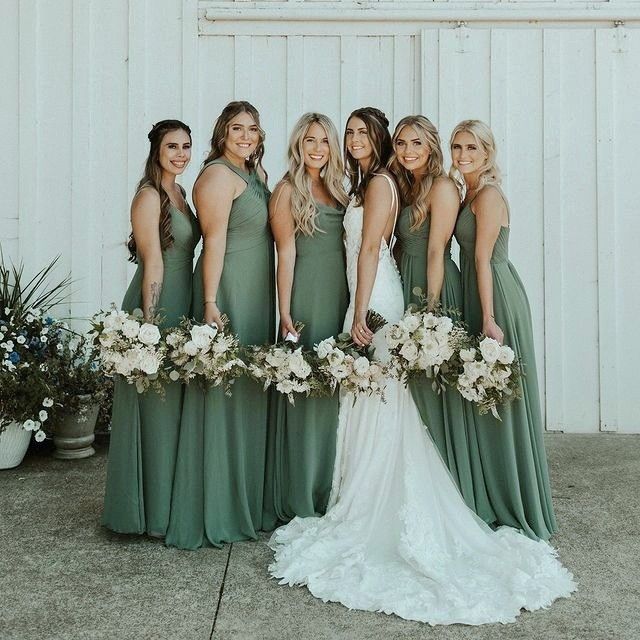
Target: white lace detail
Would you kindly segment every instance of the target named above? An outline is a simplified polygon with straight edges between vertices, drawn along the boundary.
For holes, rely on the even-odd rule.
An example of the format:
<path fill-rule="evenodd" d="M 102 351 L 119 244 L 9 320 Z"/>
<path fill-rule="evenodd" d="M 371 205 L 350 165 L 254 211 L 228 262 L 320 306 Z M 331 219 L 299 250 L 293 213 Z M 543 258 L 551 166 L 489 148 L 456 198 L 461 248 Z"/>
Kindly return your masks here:
<path fill-rule="evenodd" d="M 388 381 L 385 404 L 377 397 L 361 397 L 354 402 L 353 395 L 341 395 L 333 485 L 327 513 L 323 518 L 296 518 L 276 531 L 269 542 L 276 555 L 268 571 L 283 584 L 304 584 L 316 598 L 339 602 L 350 608 L 389 613 L 432 624 L 512 622 L 522 609 L 534 610 L 549 605 L 556 597 L 568 597 L 575 588 L 572 576 L 557 560 L 555 550 L 544 542 L 535 542 L 507 526 L 494 532 L 467 508 L 425 429 L 408 389 L 395 380 Z M 402 316 L 404 306 L 399 276 L 388 246 L 383 241 L 370 306 L 393 323 Z M 350 295 L 354 296 L 363 209 L 349 205 L 344 221 Z M 345 327 L 351 328 L 349 305 Z"/>

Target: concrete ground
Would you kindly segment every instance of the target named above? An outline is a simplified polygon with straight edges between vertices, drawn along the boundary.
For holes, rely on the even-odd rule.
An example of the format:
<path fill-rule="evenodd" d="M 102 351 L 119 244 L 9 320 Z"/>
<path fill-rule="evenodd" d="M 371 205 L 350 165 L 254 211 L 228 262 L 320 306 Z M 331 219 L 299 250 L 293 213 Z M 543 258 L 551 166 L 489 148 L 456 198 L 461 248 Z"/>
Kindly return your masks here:
<path fill-rule="evenodd" d="M 514 625 L 432 627 L 381 614 L 350 611 L 340 605 L 318 601 L 303 588 L 281 587 L 265 573 L 271 554 L 264 541 L 232 544 L 221 550 L 205 549 L 193 552 L 165 548 L 159 540 L 113 534 L 100 527 L 99 519 L 105 475 L 106 445 L 102 442 L 95 457 L 79 461 L 53 460 L 46 448 L 30 452 L 20 468 L 0 472 L 0 639 L 5 640 L 75 639 L 282 640 L 333 639 L 542 640 L 635 640 L 640 638 L 640 491 L 640 435 L 547 435 L 547 442 L 556 508 L 561 531 L 553 540 L 565 565 L 574 573 L 580 589 L 571 599 L 558 601 L 548 610 L 522 614 Z"/>

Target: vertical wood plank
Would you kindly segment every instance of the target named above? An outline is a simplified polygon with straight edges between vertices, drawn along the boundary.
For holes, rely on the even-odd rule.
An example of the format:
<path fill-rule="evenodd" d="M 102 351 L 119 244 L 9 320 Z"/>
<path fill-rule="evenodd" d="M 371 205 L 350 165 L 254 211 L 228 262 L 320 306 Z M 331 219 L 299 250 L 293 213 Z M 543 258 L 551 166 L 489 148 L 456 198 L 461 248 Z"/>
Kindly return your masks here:
<path fill-rule="evenodd" d="M 346 124 L 346 120 L 350 112 L 359 107 L 360 96 L 357 90 L 358 62 L 358 44 L 356 36 L 346 35 L 341 36 L 340 53 L 340 121 Z"/>
<path fill-rule="evenodd" d="M 615 326 L 618 313 L 617 304 L 616 242 L 617 206 L 617 194 L 615 172 L 617 164 L 615 155 L 616 81 L 616 36 L 616 29 L 601 29 L 596 32 L 596 102 L 597 168 L 597 224 L 598 244 L 597 248 L 598 280 L 598 319 L 600 339 L 598 345 L 599 361 L 600 417 L 600 431 L 618 431 L 618 363 L 617 332 L 610 329 Z"/>
<path fill-rule="evenodd" d="M 234 100 L 244 100 L 253 101 L 253 93 L 251 67 L 252 63 L 252 52 L 253 38 L 250 36 L 235 36 L 234 41 Z"/>
<path fill-rule="evenodd" d="M 289 135 L 295 123 L 305 110 L 304 105 L 305 101 L 304 90 L 305 59 L 304 50 L 304 40 L 302 36 L 295 35 L 291 35 L 286 38 L 286 128 L 287 136 Z"/>
<path fill-rule="evenodd" d="M 181 11 L 182 37 L 182 119 L 192 130 L 193 145 L 192 152 L 192 161 L 180 179 L 180 183 L 186 188 L 189 197 L 190 187 L 195 179 L 199 170 L 199 164 L 198 159 L 204 150 L 198 148 L 198 138 L 194 135 L 198 122 L 198 109 L 200 84 L 198 80 L 198 0 L 182 0 Z"/>
<path fill-rule="evenodd" d="M 544 31 L 544 53 L 543 66 L 544 88 L 543 146 L 544 152 L 544 251 L 545 356 L 546 404 L 547 430 L 560 431 L 565 429 L 564 394 L 564 319 L 563 283 L 564 275 L 563 248 L 564 220 L 563 214 L 561 148 L 557 127 L 562 111 L 562 65 L 558 63 L 562 55 L 562 33 L 551 29 Z"/>
<path fill-rule="evenodd" d="M 427 117 L 438 129 L 440 124 L 439 103 L 439 90 L 440 82 L 439 29 L 430 28 L 420 30 L 420 49 L 419 84 L 420 88 L 419 107 L 419 112 Z"/>

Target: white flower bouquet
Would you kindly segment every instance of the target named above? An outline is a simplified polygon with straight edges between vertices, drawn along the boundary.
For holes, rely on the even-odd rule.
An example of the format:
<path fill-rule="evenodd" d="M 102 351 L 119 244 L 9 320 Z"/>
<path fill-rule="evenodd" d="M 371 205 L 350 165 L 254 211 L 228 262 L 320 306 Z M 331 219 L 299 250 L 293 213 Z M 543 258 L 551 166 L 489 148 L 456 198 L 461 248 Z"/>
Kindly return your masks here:
<path fill-rule="evenodd" d="M 481 415 L 490 412 L 496 419 L 501 420 L 496 407 L 521 396 L 521 387 L 519 383 L 521 372 L 520 364 L 515 357 L 514 351 L 506 345 L 501 345 L 494 339 L 485 337 L 476 341 L 476 346 L 460 350 L 461 371 L 457 377 L 456 387 L 464 398 L 476 404 Z"/>
<path fill-rule="evenodd" d="M 389 328 L 386 335 L 386 341 L 392 355 L 392 366 L 395 374 L 406 382 L 415 377 L 422 376 L 432 379 L 432 386 L 435 391 L 439 392 L 445 389 L 447 384 L 455 385 L 456 380 L 455 375 L 459 367 L 459 350 L 471 346 L 471 338 L 462 324 L 437 310 L 430 311 L 410 306 L 400 321 Z"/>
<path fill-rule="evenodd" d="M 289 402 L 295 405 L 295 394 L 303 394 L 308 397 L 319 397 L 331 394 L 331 390 L 323 376 L 319 375 L 314 366 L 314 355 L 297 346 L 298 339 L 289 333 L 284 340 L 273 345 L 257 346 L 250 347 L 247 352 L 248 364 L 247 372 L 250 377 L 263 385 L 265 390 L 271 385 L 280 393 L 286 395 Z M 305 325 L 296 323 L 295 328 L 299 334 Z"/>
<path fill-rule="evenodd" d="M 156 324 L 144 321 L 142 311 L 138 308 L 131 314 L 113 307 L 109 312 L 98 312 L 92 319 L 94 341 L 99 350 L 99 359 L 103 372 L 109 376 L 120 375 L 130 384 L 134 384 L 139 394 L 151 389 L 162 394 L 163 366 L 168 348 L 161 338 L 160 330 Z"/>
<path fill-rule="evenodd" d="M 231 396 L 231 386 L 237 377 L 245 372 L 247 366 L 240 356 L 240 348 L 237 336 L 231 333 L 227 318 L 223 315 L 224 327 L 220 332 L 216 325 L 199 324 L 185 318 L 178 327 L 168 330 L 164 338 L 167 345 L 169 362 L 168 375 L 171 380 L 189 383 L 196 378 L 204 387 L 222 385 L 226 394 Z"/>
<path fill-rule="evenodd" d="M 380 395 L 384 400 L 384 391 L 387 379 L 390 374 L 389 368 L 373 358 L 373 348 L 357 348 L 348 333 L 341 333 L 337 338 L 331 337 L 324 340 L 313 347 L 317 357 L 316 366 L 319 372 L 328 382 L 329 386 L 332 391 L 339 386 L 355 396 L 362 394 L 371 395 Z M 367 326 L 375 333 L 387 323 L 382 316 L 373 311 L 369 310 L 366 317 Z"/>

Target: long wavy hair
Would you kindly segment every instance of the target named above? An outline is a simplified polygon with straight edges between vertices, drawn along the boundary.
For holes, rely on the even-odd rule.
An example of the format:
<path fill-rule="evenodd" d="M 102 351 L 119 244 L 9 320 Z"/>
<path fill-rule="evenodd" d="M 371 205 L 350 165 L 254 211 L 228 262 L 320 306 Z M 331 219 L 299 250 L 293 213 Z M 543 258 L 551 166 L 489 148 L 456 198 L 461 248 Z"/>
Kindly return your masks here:
<path fill-rule="evenodd" d="M 264 174 L 266 180 L 267 174 L 262 165 L 262 159 L 264 155 L 264 150 L 265 133 L 260 124 L 260 118 L 258 110 L 248 101 L 232 101 L 226 105 L 216 120 L 210 142 L 210 151 L 203 164 L 207 163 L 223 156 L 225 148 L 225 141 L 228 131 L 229 124 L 231 120 L 241 113 L 248 113 L 253 119 L 258 128 L 259 140 L 255 150 L 246 161 L 247 168 L 256 169 L 260 168 Z"/>
<path fill-rule="evenodd" d="M 445 175 L 443 155 L 438 131 L 428 118 L 421 115 L 412 115 L 404 118 L 398 123 L 392 137 L 394 150 L 388 164 L 389 169 L 394 175 L 398 184 L 401 200 L 405 206 L 412 205 L 412 220 L 411 231 L 417 230 L 424 222 L 428 214 L 428 196 L 436 178 Z M 411 171 L 402 166 L 397 156 L 396 146 L 397 140 L 403 128 L 408 126 L 413 127 L 420 141 L 429 151 L 429 155 L 425 169 L 422 175 L 417 180 Z"/>
<path fill-rule="evenodd" d="M 373 107 L 363 107 L 353 111 L 348 118 L 345 127 L 345 133 L 343 141 L 343 150 L 347 175 L 350 183 L 349 197 L 355 197 L 357 206 L 361 206 L 364 201 L 364 194 L 373 175 L 386 167 L 393 150 L 388 120 L 382 111 Z M 366 173 L 362 173 L 358 161 L 351 156 L 347 149 L 346 132 L 349 122 L 354 117 L 361 119 L 366 125 L 373 152 L 373 157 Z"/>
<path fill-rule="evenodd" d="M 343 185 L 344 177 L 344 166 L 340 146 L 338 133 L 334 124 L 326 115 L 313 112 L 309 112 L 300 117 L 294 126 L 290 137 L 287 155 L 288 161 L 288 169 L 282 180 L 288 182 L 292 186 L 291 199 L 291 209 L 296 232 L 311 236 L 316 231 L 320 231 L 316 223 L 316 204 L 312 194 L 312 185 L 311 178 L 305 167 L 303 147 L 304 140 L 312 124 L 317 123 L 323 128 L 327 137 L 329 146 L 329 159 L 320 172 L 320 176 L 327 190 L 336 202 L 345 207 L 349 199 Z"/>
<path fill-rule="evenodd" d="M 142 178 L 136 187 L 136 195 L 143 188 L 150 187 L 156 190 L 160 197 L 160 211 L 159 228 L 162 251 L 172 246 L 174 241 L 172 231 L 170 211 L 171 201 L 161 182 L 162 176 L 162 169 L 159 158 L 163 139 L 166 134 L 174 131 L 181 130 L 185 131 L 191 140 L 191 129 L 180 120 L 168 119 L 155 123 L 147 136 L 150 143 L 150 148 Z M 126 244 L 130 254 L 128 259 L 132 262 L 137 262 L 137 245 L 132 231 Z"/>
<path fill-rule="evenodd" d="M 457 125 L 452 132 L 450 139 L 450 148 L 452 148 L 455 137 L 458 133 L 467 132 L 473 136 L 479 148 L 486 153 L 487 157 L 483 165 L 481 166 L 476 191 L 487 185 L 501 185 L 501 172 L 496 162 L 497 152 L 495 139 L 491 130 L 485 123 L 479 120 L 464 120 Z M 449 174 L 456 184 L 461 195 L 462 200 L 466 191 L 466 184 L 462 175 L 452 164 Z"/>

